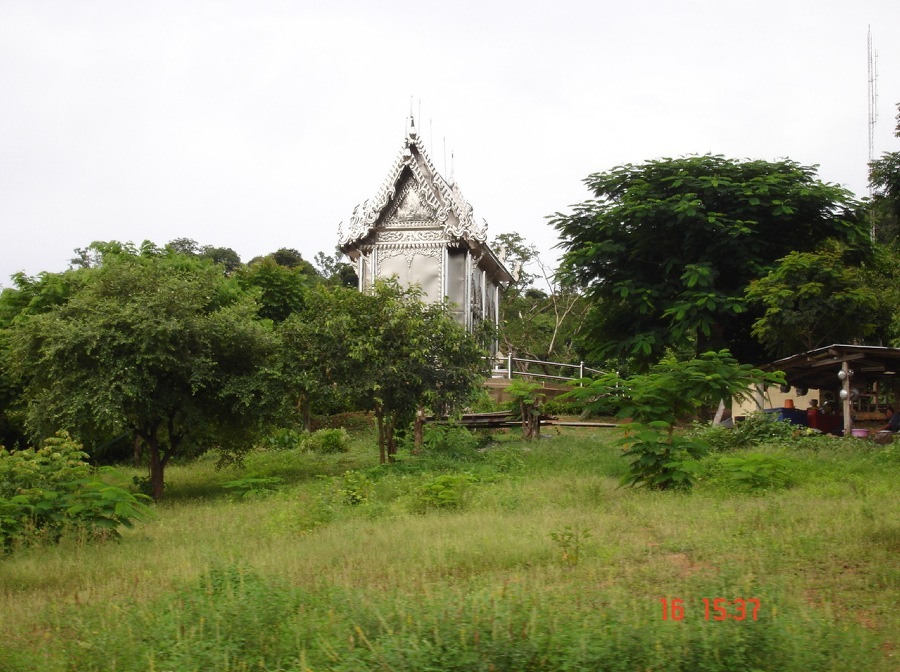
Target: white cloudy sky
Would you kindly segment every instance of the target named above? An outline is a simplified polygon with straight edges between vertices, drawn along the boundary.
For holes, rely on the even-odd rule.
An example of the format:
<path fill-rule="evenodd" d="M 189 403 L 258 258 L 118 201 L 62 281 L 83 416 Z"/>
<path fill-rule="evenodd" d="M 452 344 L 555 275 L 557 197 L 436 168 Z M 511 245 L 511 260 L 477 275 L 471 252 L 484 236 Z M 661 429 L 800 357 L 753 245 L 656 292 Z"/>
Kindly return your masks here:
<path fill-rule="evenodd" d="M 552 257 L 556 237 L 543 218 L 589 195 L 580 181 L 589 173 L 653 158 L 712 152 L 739 158 L 790 159 L 820 166 L 820 177 L 866 195 L 867 126 L 867 28 L 871 25 L 878 57 L 879 118 L 875 154 L 900 149 L 891 132 L 900 95 L 900 3 L 896 0 L 761 0 L 739 3 L 726 0 L 543 1 L 279 0 L 0 0 L 0 284 L 8 286 L 12 272 L 64 271 L 73 249 L 100 240 L 167 242 L 180 236 L 235 249 L 244 260 L 285 247 L 298 248 L 307 258 L 335 247 L 337 226 L 358 203 L 375 194 L 400 148 L 411 103 L 437 168 L 451 167 L 477 217 L 488 220 L 490 235 L 518 231 Z"/>

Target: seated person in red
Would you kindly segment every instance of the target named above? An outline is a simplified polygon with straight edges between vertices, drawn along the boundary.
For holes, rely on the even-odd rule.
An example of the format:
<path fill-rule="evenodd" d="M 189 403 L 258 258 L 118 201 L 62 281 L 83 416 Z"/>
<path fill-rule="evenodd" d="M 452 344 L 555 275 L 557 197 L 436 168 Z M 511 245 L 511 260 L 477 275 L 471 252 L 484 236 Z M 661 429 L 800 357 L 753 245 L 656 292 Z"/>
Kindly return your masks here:
<path fill-rule="evenodd" d="M 819 421 L 820 410 L 817 399 L 811 399 L 810 406 L 807 410 L 807 424 L 810 428 L 819 429 L 820 425 Z"/>

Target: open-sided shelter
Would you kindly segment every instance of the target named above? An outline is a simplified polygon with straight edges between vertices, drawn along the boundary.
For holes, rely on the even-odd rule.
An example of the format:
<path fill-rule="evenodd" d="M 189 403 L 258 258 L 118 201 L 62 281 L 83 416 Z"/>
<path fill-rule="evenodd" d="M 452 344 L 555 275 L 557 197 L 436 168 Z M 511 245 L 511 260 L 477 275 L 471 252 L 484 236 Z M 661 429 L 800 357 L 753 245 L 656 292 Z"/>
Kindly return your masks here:
<path fill-rule="evenodd" d="M 900 348 L 858 345 L 835 344 L 778 360 L 761 368 L 784 372 L 787 383 L 798 396 L 805 396 L 809 390 L 815 389 L 832 397 L 839 405 L 843 420 L 844 434 L 849 433 L 853 425 L 853 418 L 862 419 L 881 418 L 886 403 L 897 398 L 900 388 L 898 377 L 900 370 Z"/>

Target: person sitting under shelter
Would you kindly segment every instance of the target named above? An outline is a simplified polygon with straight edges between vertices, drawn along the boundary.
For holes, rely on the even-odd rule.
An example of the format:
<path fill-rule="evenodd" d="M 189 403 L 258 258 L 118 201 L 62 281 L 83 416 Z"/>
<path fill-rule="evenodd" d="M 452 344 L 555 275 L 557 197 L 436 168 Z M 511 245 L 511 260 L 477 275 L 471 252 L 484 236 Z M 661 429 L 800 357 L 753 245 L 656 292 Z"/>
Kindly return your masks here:
<path fill-rule="evenodd" d="M 888 423 L 876 431 L 888 431 L 892 433 L 900 432 L 900 413 L 896 412 L 892 407 L 889 407 L 885 410 L 888 417 Z"/>

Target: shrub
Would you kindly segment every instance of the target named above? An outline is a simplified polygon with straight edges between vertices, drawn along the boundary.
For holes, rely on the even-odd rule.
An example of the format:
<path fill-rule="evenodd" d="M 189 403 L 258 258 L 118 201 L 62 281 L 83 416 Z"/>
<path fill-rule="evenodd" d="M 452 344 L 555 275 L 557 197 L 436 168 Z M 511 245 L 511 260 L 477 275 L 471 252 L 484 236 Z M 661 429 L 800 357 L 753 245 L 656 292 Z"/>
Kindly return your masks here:
<path fill-rule="evenodd" d="M 673 433 L 668 423 L 660 421 L 645 424 L 635 423 L 625 425 L 626 435 L 616 442 L 624 447 L 623 456 L 630 460 L 628 470 L 621 481 L 621 485 L 634 486 L 643 486 L 653 489 L 663 490 L 670 489 L 687 489 L 692 486 L 697 475 L 702 469 L 699 460 L 708 450 L 708 446 L 701 442 Z"/>
<path fill-rule="evenodd" d="M 87 460 L 88 455 L 67 435 L 61 434 L 46 440 L 42 449 L 10 452 L 0 447 L 0 548 L 9 552 L 16 544 L 28 545 L 42 541 L 57 542 L 67 530 L 84 531 L 92 538 L 119 537 L 118 526 L 132 527 L 133 521 L 146 517 L 150 511 L 141 500 L 149 499 L 142 495 L 135 495 L 120 487 L 108 484 L 95 475 Z M 111 473 L 110 468 L 104 468 L 100 473 Z"/>
<path fill-rule="evenodd" d="M 592 532 L 588 528 L 581 529 L 572 527 L 567 525 L 562 530 L 551 532 L 549 536 L 557 546 L 561 552 L 561 559 L 566 565 L 574 567 L 578 564 L 583 549 L 585 545 L 586 540 L 592 536 Z"/>
<path fill-rule="evenodd" d="M 430 424 L 424 428 L 423 441 L 423 450 L 426 455 L 439 456 L 453 460 L 466 461 L 472 461 L 477 460 L 481 457 L 478 450 L 481 445 L 481 440 L 465 427 L 451 424 L 447 425 Z"/>
<path fill-rule="evenodd" d="M 691 438 L 704 442 L 715 452 L 724 452 L 750 448 L 765 444 L 776 444 L 788 442 L 795 438 L 798 426 L 786 421 L 780 420 L 773 414 L 758 412 L 750 413 L 744 420 L 737 423 L 730 429 L 722 426 L 696 425 L 688 434 Z"/>
<path fill-rule="evenodd" d="M 345 472 L 340 479 L 335 479 L 336 488 L 343 502 L 349 505 L 353 506 L 365 503 L 369 500 L 374 484 L 365 474 L 354 470 L 350 470 Z"/>
<path fill-rule="evenodd" d="M 430 509 L 458 509 L 463 507 L 467 500 L 467 492 L 471 484 L 475 481 L 475 477 L 470 474 L 443 474 L 430 479 L 417 488 L 412 505 L 413 512 L 424 513 Z"/>
<path fill-rule="evenodd" d="M 263 447 L 270 450 L 292 450 L 303 446 L 305 437 L 305 433 L 296 429 L 288 428 L 280 428 L 275 430 L 263 440 Z"/>
<path fill-rule="evenodd" d="M 777 489 L 789 486 L 794 482 L 791 473 L 792 461 L 775 456 L 755 453 L 732 457 L 723 457 L 718 460 L 715 479 L 728 487 L 743 491 L 753 491 Z"/>
<path fill-rule="evenodd" d="M 344 453 L 349 452 L 351 445 L 350 437 L 347 431 L 341 427 L 336 429 L 321 429 L 309 434 L 304 435 L 303 444 L 308 451 L 323 454 Z"/>

